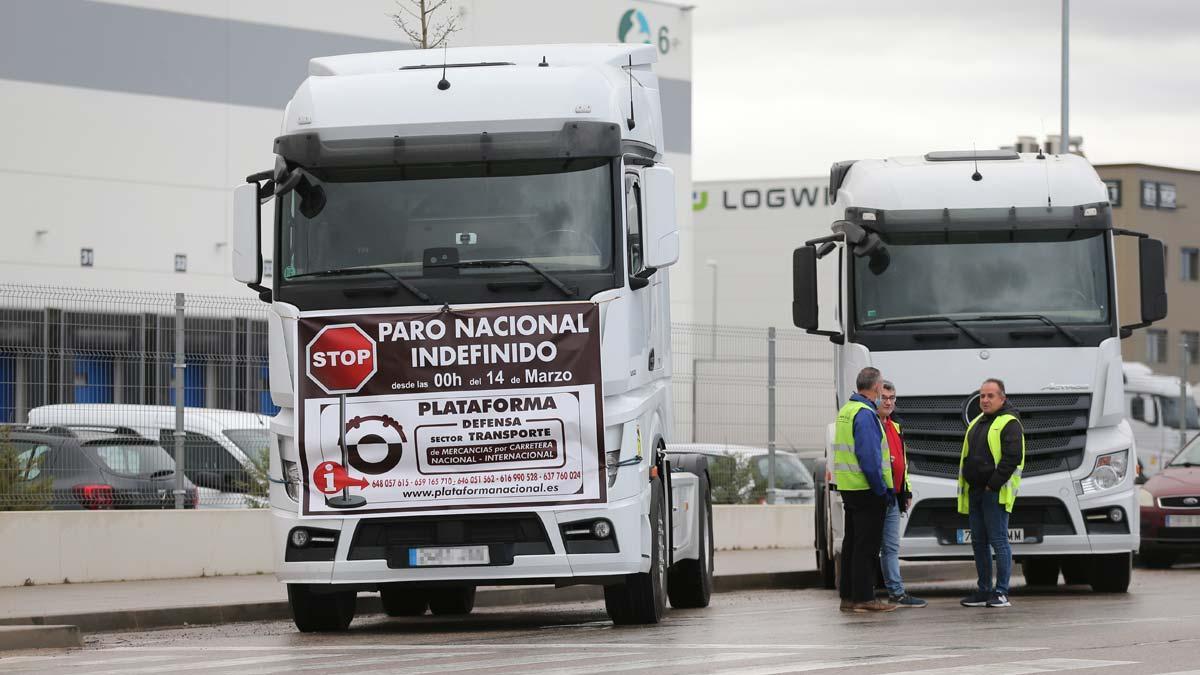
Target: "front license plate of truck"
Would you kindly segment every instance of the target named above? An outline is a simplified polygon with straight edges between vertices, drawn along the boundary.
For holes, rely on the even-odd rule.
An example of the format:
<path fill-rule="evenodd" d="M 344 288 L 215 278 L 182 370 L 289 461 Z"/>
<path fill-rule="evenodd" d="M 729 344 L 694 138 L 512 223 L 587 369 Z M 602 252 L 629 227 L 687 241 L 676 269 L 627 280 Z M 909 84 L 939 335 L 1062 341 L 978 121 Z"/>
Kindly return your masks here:
<path fill-rule="evenodd" d="M 466 546 L 464 547 L 426 547 L 409 549 L 409 567 L 434 566 L 490 565 L 490 556 L 488 546 Z"/>
<path fill-rule="evenodd" d="M 1167 515 L 1165 523 L 1166 527 L 1200 527 L 1200 515 Z"/>
<path fill-rule="evenodd" d="M 1024 528 L 1009 528 L 1008 533 L 1008 541 L 1011 543 L 1023 543 L 1025 540 L 1025 533 Z M 961 544 L 968 544 L 972 543 L 971 529 L 958 529 L 956 533 L 956 543 Z"/>

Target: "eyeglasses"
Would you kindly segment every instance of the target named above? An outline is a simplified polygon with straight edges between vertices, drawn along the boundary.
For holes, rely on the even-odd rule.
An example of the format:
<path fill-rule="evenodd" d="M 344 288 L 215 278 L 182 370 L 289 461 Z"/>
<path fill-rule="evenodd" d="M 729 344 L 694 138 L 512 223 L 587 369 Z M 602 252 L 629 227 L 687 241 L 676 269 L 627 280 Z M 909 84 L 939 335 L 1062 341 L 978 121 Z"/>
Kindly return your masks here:
<path fill-rule="evenodd" d="M 884 402 L 894 402 L 897 400 L 897 396 L 893 395 L 894 396 L 881 396 L 881 401 Z"/>

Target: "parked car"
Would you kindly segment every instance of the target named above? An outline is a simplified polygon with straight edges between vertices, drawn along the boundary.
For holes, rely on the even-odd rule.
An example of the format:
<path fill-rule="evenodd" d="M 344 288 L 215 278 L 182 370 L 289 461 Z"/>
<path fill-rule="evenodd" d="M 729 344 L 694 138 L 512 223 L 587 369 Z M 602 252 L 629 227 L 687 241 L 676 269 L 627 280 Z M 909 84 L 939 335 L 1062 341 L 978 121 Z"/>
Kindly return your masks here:
<path fill-rule="evenodd" d="M 1155 475 L 1142 485 L 1139 492 L 1141 532 L 1139 558 L 1147 567 L 1169 567 L 1183 555 L 1200 553 L 1200 435 L 1197 435 Z"/>
<path fill-rule="evenodd" d="M 667 454 L 701 454 L 709 457 L 709 471 L 713 487 L 713 502 L 742 503 L 749 501 L 765 501 L 765 494 L 769 464 L 768 448 L 750 446 L 703 443 L 672 443 L 667 446 Z M 815 489 L 813 476 L 797 455 L 789 451 L 776 449 L 775 474 L 776 504 L 809 504 L 813 502 Z"/>
<path fill-rule="evenodd" d="M 201 408 L 185 408 L 184 415 L 185 474 L 198 486 L 224 492 L 244 493 L 254 491 L 255 461 L 262 462 L 269 444 L 269 418 L 264 415 L 239 411 Z M 30 424 L 72 427 L 78 425 L 114 425 L 131 429 L 134 433 L 161 445 L 172 458 L 175 451 L 175 407 L 169 406 L 114 404 L 58 404 L 36 407 L 29 412 L 28 419 Z M 229 501 L 240 503 L 239 499 Z"/>
<path fill-rule="evenodd" d="M 20 508 L 45 508 L 71 510 L 138 509 L 159 509 L 174 508 L 176 482 L 174 461 L 158 443 L 140 436 L 129 428 L 99 426 L 77 427 L 25 425 L 0 425 L 0 451 L 13 453 L 10 465 L 16 474 L 5 481 L 8 494 L 0 494 L 0 501 L 24 500 L 11 505 Z M 193 482 L 184 478 L 185 507 L 196 508 L 199 492 Z"/>

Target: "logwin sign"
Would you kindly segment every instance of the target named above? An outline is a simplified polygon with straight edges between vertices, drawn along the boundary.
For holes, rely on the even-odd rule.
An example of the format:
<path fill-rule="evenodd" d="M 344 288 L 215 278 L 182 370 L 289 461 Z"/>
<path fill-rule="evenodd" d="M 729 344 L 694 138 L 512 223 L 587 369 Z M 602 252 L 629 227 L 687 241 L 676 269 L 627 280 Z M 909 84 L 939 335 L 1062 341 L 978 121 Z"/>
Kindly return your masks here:
<path fill-rule="evenodd" d="M 368 517 L 432 509 L 604 502 L 599 311 L 593 303 L 581 303 L 381 315 L 324 314 L 300 318 L 298 344 L 320 347 L 303 351 L 307 376 L 300 376 L 296 435 L 304 479 L 300 509 L 301 516 L 320 516 L 340 512 L 327 499 L 346 490 L 367 500 L 354 514 Z M 367 351 L 358 336 L 368 338 L 375 368 L 357 390 L 330 383 L 330 352 L 340 367 L 343 351 L 353 356 Z M 332 327 L 342 331 L 345 344 L 326 345 Z M 342 464 L 344 434 L 346 466 Z"/>
<path fill-rule="evenodd" d="M 811 186 L 807 187 L 775 188 L 747 188 L 739 191 L 722 190 L 722 205 L 726 210 L 767 208 L 772 209 L 811 207 L 819 205 L 829 206 L 828 191 L 826 187 Z"/>

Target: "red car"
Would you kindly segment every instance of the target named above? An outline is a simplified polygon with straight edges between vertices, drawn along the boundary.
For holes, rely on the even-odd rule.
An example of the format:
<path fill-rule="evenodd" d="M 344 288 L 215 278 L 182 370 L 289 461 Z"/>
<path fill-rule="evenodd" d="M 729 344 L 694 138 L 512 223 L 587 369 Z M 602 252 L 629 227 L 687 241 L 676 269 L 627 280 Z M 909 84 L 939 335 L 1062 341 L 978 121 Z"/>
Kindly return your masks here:
<path fill-rule="evenodd" d="M 1181 556 L 1187 554 L 1200 554 L 1200 435 L 1191 440 L 1160 472 L 1142 485 L 1139 494 L 1141 529 L 1140 560 L 1148 567 L 1169 567 Z"/>

